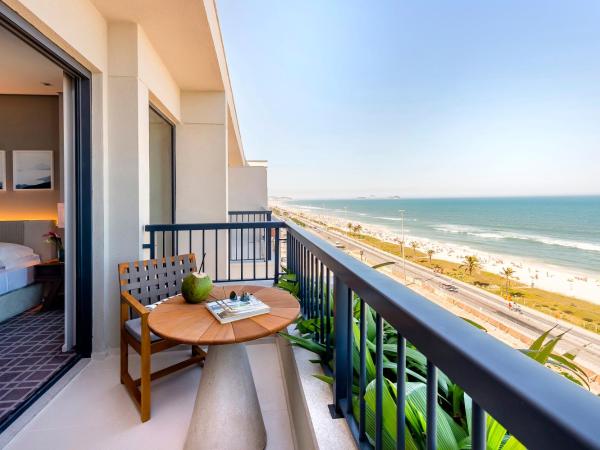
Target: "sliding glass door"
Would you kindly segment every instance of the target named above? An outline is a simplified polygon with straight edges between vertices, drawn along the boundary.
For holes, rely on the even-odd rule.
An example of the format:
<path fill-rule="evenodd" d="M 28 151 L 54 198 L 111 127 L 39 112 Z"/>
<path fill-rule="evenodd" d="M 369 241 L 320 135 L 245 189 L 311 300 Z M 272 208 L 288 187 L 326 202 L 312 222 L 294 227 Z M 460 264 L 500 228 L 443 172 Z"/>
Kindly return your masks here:
<path fill-rule="evenodd" d="M 149 144 L 150 184 L 149 188 L 150 206 L 150 224 L 170 224 L 174 222 L 175 218 L 174 185 L 174 132 L 172 124 L 152 107 L 149 108 Z"/>

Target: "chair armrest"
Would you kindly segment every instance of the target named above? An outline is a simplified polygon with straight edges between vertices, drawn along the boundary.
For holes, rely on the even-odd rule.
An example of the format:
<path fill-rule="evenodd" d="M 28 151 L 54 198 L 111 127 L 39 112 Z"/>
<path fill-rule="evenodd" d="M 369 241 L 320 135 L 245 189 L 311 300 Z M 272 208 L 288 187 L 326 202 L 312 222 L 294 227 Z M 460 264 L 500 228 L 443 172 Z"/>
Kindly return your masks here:
<path fill-rule="evenodd" d="M 126 303 L 135 310 L 138 315 L 143 316 L 147 315 L 150 311 L 143 305 L 134 297 L 130 294 L 124 291 L 121 295 L 121 302 Z"/>

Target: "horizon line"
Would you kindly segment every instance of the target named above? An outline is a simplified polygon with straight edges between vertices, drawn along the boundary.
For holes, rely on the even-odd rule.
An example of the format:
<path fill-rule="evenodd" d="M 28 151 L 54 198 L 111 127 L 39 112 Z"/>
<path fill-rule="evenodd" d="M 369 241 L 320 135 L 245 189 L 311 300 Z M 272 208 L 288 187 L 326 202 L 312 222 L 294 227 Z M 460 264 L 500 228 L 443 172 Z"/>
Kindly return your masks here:
<path fill-rule="evenodd" d="M 595 193 L 591 194 L 565 194 L 519 195 L 501 195 L 479 196 L 422 196 L 424 197 L 414 196 L 386 195 L 382 196 L 362 196 L 340 197 L 294 197 L 290 195 L 275 195 L 269 196 L 269 199 L 282 199 L 282 198 L 294 200 L 417 200 L 457 199 L 502 199 L 525 198 L 569 198 L 592 197 L 600 197 L 600 193 Z"/>

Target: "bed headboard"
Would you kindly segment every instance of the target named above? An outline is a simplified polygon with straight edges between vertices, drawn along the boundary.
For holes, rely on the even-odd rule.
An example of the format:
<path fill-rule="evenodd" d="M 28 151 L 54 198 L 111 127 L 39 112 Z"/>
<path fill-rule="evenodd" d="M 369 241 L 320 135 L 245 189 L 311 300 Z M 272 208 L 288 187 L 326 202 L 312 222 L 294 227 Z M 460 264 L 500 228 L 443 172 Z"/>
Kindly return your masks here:
<path fill-rule="evenodd" d="M 56 230 L 55 222 L 51 220 L 28 220 L 26 221 L 0 221 L 0 242 L 14 243 L 27 246 L 33 249 L 33 251 L 39 255 L 42 261 L 56 257 L 54 248 L 45 242 L 43 235 L 50 231 Z"/>

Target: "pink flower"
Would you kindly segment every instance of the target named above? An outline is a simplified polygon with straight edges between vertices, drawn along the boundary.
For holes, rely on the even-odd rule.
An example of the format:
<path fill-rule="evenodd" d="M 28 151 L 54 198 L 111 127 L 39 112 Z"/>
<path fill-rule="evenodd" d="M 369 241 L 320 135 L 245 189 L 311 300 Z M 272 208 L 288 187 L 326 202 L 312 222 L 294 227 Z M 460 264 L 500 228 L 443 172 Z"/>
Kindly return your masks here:
<path fill-rule="evenodd" d="M 61 236 L 57 233 L 52 231 L 50 231 L 42 236 L 46 239 L 46 243 L 56 245 L 57 249 L 62 249 L 63 247 Z"/>

